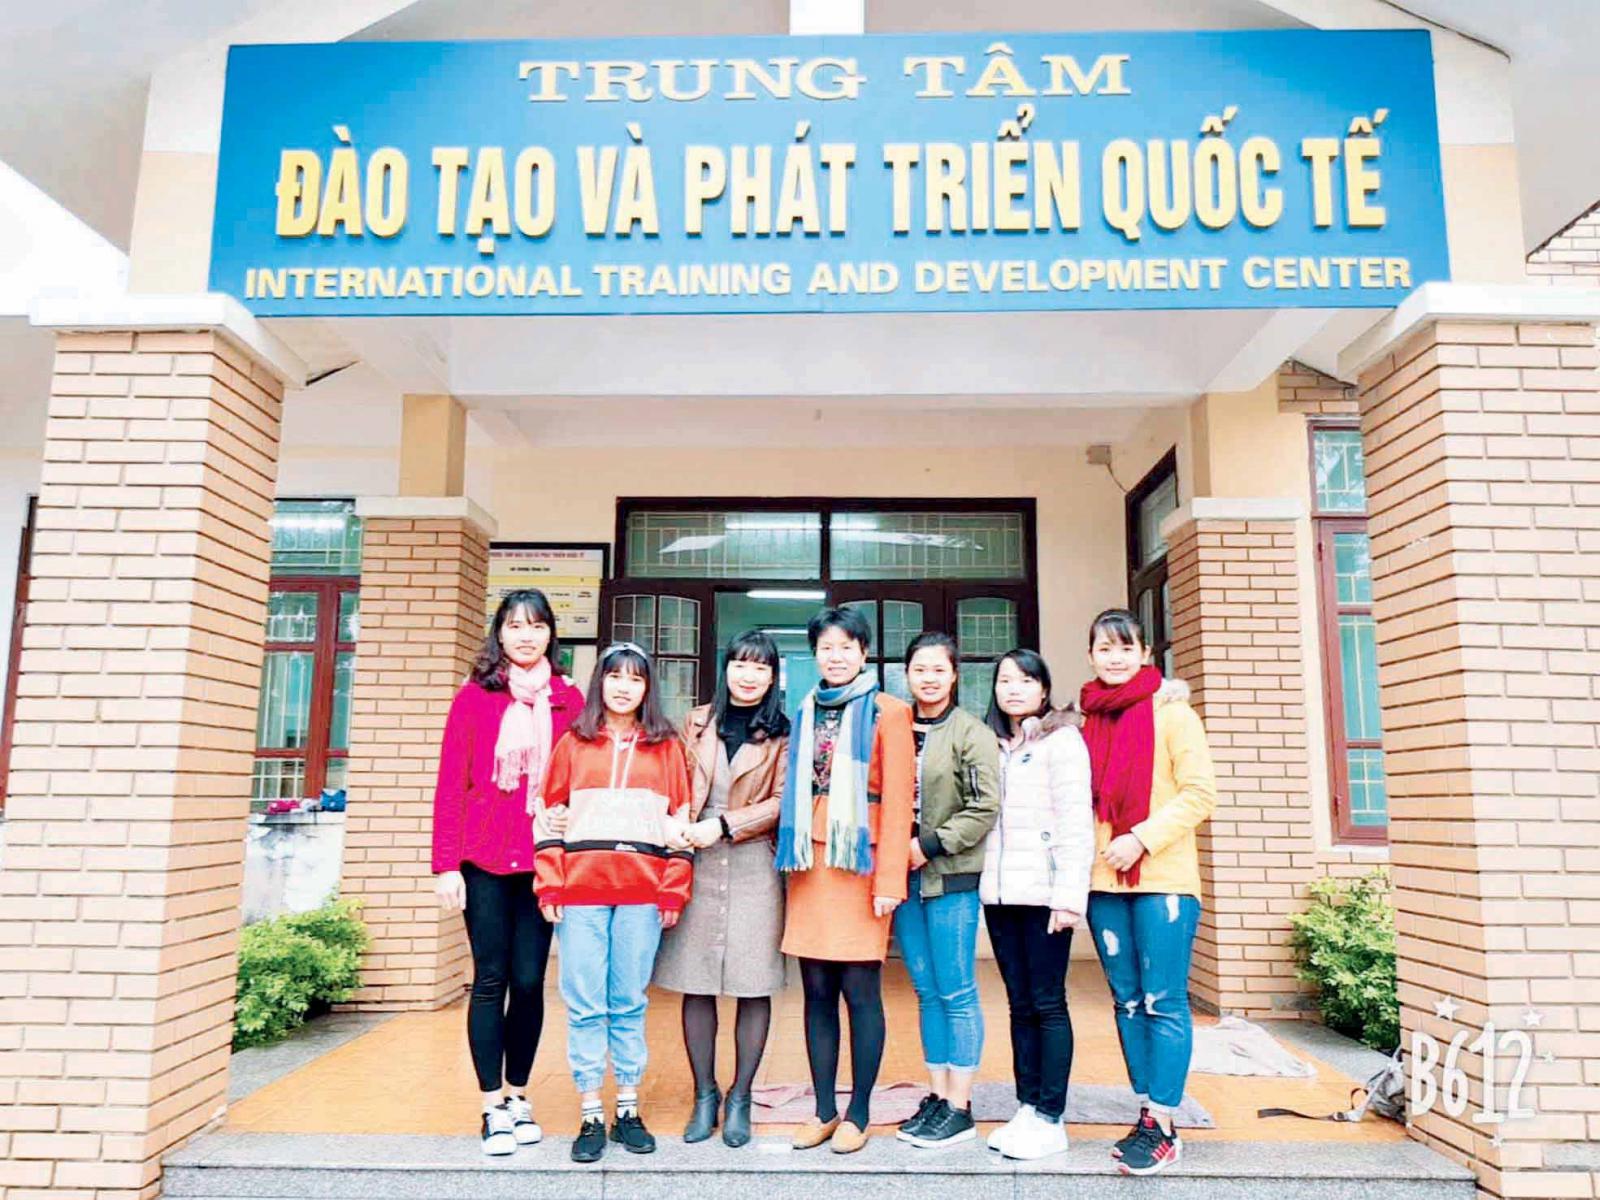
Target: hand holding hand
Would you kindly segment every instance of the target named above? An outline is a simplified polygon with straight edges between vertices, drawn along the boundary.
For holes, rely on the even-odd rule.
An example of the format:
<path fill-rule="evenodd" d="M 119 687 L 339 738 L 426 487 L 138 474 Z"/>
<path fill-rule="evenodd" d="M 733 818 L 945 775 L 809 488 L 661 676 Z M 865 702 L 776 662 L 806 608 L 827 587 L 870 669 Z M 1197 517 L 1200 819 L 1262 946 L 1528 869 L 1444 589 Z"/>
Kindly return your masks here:
<path fill-rule="evenodd" d="M 458 869 L 441 873 L 436 879 L 435 889 L 441 907 L 462 911 L 466 905 L 466 891 L 463 875 Z"/>
<path fill-rule="evenodd" d="M 560 836 L 564 836 L 568 827 L 570 812 L 569 807 L 565 804 L 544 809 L 544 827 L 549 833 Z"/>
<path fill-rule="evenodd" d="M 1113 868 L 1118 871 L 1127 871 L 1146 853 L 1145 847 L 1134 834 L 1128 833 L 1115 838 L 1111 841 L 1102 854 L 1103 859 Z"/>
<path fill-rule="evenodd" d="M 703 849 L 713 845 L 722 838 L 722 824 L 720 819 L 712 817 L 694 823 L 688 826 L 686 832 L 687 842 L 695 848 Z"/>
<path fill-rule="evenodd" d="M 560 924 L 563 917 L 563 906 L 558 904 L 540 904 L 540 913 L 552 924 Z"/>

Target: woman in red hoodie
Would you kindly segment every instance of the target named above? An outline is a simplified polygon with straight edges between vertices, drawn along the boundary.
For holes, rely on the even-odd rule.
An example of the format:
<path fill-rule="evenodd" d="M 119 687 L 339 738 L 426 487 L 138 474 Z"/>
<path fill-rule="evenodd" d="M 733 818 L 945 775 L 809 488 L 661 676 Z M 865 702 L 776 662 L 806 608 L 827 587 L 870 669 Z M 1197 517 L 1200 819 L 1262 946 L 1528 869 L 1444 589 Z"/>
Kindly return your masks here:
<path fill-rule="evenodd" d="M 551 668 L 559 653 L 555 616 L 543 592 L 529 589 L 510 592 L 499 605 L 473 671 L 453 701 L 446 724 L 434 804 L 432 864 L 441 903 L 463 911 L 474 963 L 474 978 L 468 1010 L 468 1042 L 483 1096 L 482 1145 L 485 1154 L 505 1155 L 542 1137 L 525 1092 L 543 1024 L 543 984 L 553 929 L 538 910 L 533 888 L 535 854 L 529 817 L 553 747 L 582 709 L 583 693 Z"/>
<path fill-rule="evenodd" d="M 560 928 L 560 985 L 568 1016 L 567 1060 L 582 1101 L 581 1129 L 570 1151 L 574 1162 L 597 1162 L 608 1144 L 600 1095 L 608 1063 L 617 1083 L 616 1118 L 608 1137 L 633 1154 L 651 1153 L 657 1146 L 639 1113 L 638 1091 L 648 1060 L 645 1026 L 648 986 L 663 930 L 674 927 L 691 896 L 693 852 L 671 847 L 672 833 L 686 823 L 691 793 L 685 749 L 674 725 L 663 715 L 650 657 L 637 644 L 622 642 L 605 648 L 591 677 L 583 711 L 551 758 L 537 822 L 536 893 L 545 917 Z"/>

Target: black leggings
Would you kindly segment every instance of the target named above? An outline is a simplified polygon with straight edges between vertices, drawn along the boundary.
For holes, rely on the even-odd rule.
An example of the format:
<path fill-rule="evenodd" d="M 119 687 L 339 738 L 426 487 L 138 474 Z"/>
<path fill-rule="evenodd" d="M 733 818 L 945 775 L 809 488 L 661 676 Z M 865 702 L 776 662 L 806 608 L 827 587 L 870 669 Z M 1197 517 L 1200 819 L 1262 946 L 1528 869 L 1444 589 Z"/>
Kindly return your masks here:
<path fill-rule="evenodd" d="M 805 1002 L 805 1019 L 807 1051 L 816 1099 L 817 1117 L 830 1122 L 837 1114 L 835 1091 L 841 1038 L 839 1001 L 842 996 L 849 1011 L 852 1067 L 852 1091 L 845 1118 L 865 1131 L 868 1125 L 871 1094 L 879 1072 L 885 1044 L 885 1016 L 881 997 L 881 962 L 838 962 L 801 958 L 800 963 Z"/>
<path fill-rule="evenodd" d="M 1008 998 L 1014 1071 L 1019 1102 L 1033 1107 L 1046 1120 L 1059 1120 L 1064 1112 L 1074 1050 L 1074 1035 L 1067 1001 L 1066 980 L 1073 930 L 1047 933 L 1050 910 L 1041 906 L 985 905 L 984 913 L 995 958 Z"/>
<path fill-rule="evenodd" d="M 703 994 L 685 994 L 682 999 L 682 1025 L 686 1048 L 697 1094 L 707 1094 L 716 1087 L 715 1054 L 718 1025 L 717 996 Z M 770 997 L 751 997 L 737 999 L 735 1030 L 736 1064 L 730 1094 L 749 1096 L 767 1042 L 771 1012 Z"/>
<path fill-rule="evenodd" d="M 469 1045 L 481 1092 L 499 1091 L 503 1079 L 516 1089 L 527 1086 L 544 1020 L 544 978 L 553 929 L 538 910 L 531 873 L 495 875 L 467 862 L 461 868 L 466 887 L 465 923 L 475 966 L 467 1019 Z"/>

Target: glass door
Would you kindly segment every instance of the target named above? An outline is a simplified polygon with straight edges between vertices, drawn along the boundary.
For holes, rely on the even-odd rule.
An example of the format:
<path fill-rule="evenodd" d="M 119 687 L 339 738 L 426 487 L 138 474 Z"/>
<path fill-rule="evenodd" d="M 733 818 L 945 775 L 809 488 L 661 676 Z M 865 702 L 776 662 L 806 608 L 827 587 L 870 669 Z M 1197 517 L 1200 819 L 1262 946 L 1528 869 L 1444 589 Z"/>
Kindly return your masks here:
<path fill-rule="evenodd" d="M 873 628 L 873 641 L 868 665 L 877 669 L 885 692 L 910 702 L 910 694 L 906 684 L 904 656 L 910 642 L 927 628 L 939 629 L 943 605 L 939 588 L 930 586 L 852 583 L 839 586 L 837 604 L 861 610 Z"/>
<path fill-rule="evenodd" d="M 753 630 L 763 630 L 775 639 L 780 656 L 780 677 L 778 681 L 785 709 L 793 718 L 802 700 L 819 678 L 807 639 L 807 623 L 824 602 L 826 593 L 820 588 L 798 586 L 742 589 L 719 589 L 716 594 L 714 637 L 716 672 L 723 670 L 726 648 L 733 638 Z M 714 694 L 717 678 L 713 675 L 709 696 Z"/>

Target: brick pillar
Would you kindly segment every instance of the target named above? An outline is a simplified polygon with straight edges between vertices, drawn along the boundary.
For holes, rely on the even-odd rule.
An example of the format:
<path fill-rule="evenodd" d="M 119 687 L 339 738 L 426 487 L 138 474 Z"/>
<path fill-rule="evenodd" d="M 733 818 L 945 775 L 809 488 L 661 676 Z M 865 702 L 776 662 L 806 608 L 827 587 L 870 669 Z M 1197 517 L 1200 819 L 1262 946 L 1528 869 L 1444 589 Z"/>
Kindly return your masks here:
<path fill-rule="evenodd" d="M 1206 728 L 1217 771 L 1218 803 L 1214 818 L 1200 831 L 1199 845 L 1204 896 L 1191 980 L 1193 996 L 1205 1007 L 1255 1017 L 1295 1015 L 1305 1005 L 1306 986 L 1296 979 L 1286 916 L 1303 908 L 1303 886 L 1316 867 L 1309 788 L 1296 530 L 1305 506 L 1286 500 L 1196 498 L 1168 518 L 1162 532 L 1167 539 L 1175 674 L 1193 688 L 1193 703 Z"/>
<path fill-rule="evenodd" d="M 1403 305 L 1387 328 L 1411 330 L 1377 349 L 1360 377 L 1393 868 L 1399 936 L 1399 987 L 1406 1046 L 1418 1030 L 1445 1046 L 1462 1029 L 1473 1040 L 1486 1023 L 1530 1033 L 1536 1054 L 1523 1099 L 1539 1115 L 1495 1127 L 1471 1120 L 1483 1103 L 1481 1058 L 1461 1054 L 1473 1097 L 1465 1115 L 1414 1114 L 1413 1135 L 1477 1170 L 1481 1195 L 1588 1198 L 1600 1191 L 1600 874 L 1600 577 L 1600 386 L 1593 323 L 1452 322 L 1426 315 L 1451 289 Z M 1516 1056 L 1507 1054 L 1496 1071 L 1501 1108 Z M 1434 1006 L 1448 1000 L 1461 1006 L 1446 1018 Z"/>
<path fill-rule="evenodd" d="M 141 1197 L 155 1194 L 162 1153 L 222 1113 L 227 1089 L 243 852 L 260 670 L 282 390 L 275 376 L 217 333 L 61 333 L 50 402 L 15 728 L 0 896 L 0 1194 Z"/>
<path fill-rule="evenodd" d="M 493 531 L 493 520 L 464 498 L 366 498 L 357 503 L 364 522 L 360 617 L 352 710 L 349 787 L 342 894 L 360 898 L 373 941 L 354 1006 L 378 1010 L 435 1008 L 457 997 L 466 980 L 467 947 L 460 915 L 441 911 L 435 900 L 431 867 L 432 802 L 441 736 L 451 700 L 470 669 L 483 640 L 488 543 Z"/>

